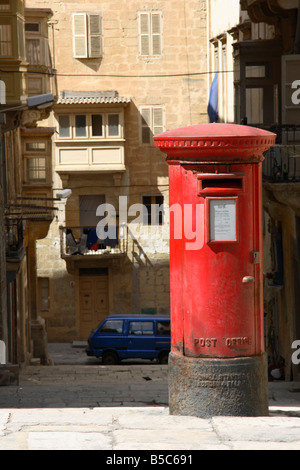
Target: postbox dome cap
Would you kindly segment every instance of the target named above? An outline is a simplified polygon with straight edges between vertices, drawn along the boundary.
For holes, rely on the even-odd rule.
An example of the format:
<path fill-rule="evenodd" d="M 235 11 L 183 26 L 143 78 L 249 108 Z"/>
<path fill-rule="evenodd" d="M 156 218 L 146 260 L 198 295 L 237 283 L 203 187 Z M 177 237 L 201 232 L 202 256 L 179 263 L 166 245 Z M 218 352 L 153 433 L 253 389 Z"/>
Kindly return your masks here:
<path fill-rule="evenodd" d="M 179 128 L 165 132 L 154 137 L 155 145 L 170 158 L 185 158 L 194 160 L 202 157 L 209 160 L 217 159 L 225 160 L 229 158 L 232 161 L 250 159 L 250 161 L 263 159 L 263 153 L 275 144 L 276 134 L 254 127 L 241 125 L 212 123 Z"/>

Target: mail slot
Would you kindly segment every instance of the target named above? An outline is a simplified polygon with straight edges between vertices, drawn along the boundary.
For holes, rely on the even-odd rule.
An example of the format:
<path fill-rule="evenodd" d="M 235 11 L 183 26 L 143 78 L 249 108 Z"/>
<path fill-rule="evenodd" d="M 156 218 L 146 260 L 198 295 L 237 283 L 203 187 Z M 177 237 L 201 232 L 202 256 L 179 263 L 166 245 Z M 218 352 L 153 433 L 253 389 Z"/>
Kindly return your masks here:
<path fill-rule="evenodd" d="M 223 174 L 220 178 L 216 178 L 214 174 L 210 179 L 209 177 L 203 178 L 199 177 L 200 183 L 200 193 L 203 192 L 203 193 L 207 192 L 220 191 L 228 192 L 233 191 L 241 191 L 243 188 L 243 181 L 242 177 L 238 177 L 234 178 L 229 176 L 230 177 L 225 178 Z"/>
<path fill-rule="evenodd" d="M 167 157 L 169 167 L 170 195 L 170 211 L 174 213 L 170 220 L 170 261 L 171 313 L 172 323 L 170 364 L 171 392 L 176 389 L 177 399 L 170 399 L 171 409 L 186 412 L 185 404 L 190 393 L 200 394 L 202 389 L 212 388 L 220 390 L 220 402 L 227 380 L 204 380 L 203 370 L 216 360 L 221 360 L 223 373 L 236 377 L 231 382 L 243 384 L 237 393 L 244 387 L 248 389 L 262 383 L 257 376 L 265 367 L 262 284 L 262 170 L 263 152 L 275 143 L 275 134 L 245 126 L 218 124 L 209 124 L 177 129 L 154 137 L 155 143 Z M 201 395 L 199 416 L 205 415 L 203 407 L 212 408 L 214 413 L 218 413 L 220 405 L 216 402 L 216 408 Z M 249 406 L 249 411 L 241 410 L 235 412 L 249 414 L 266 411 L 266 399 L 263 404 Z M 244 364 L 253 364 L 247 372 L 233 372 L 237 363 Z M 178 405 L 178 389 L 181 382 L 185 391 Z M 181 217 L 175 217 L 173 207 L 181 208 Z M 195 383 L 191 382 L 191 368 L 195 373 Z M 213 366 L 209 370 L 214 377 Z M 191 397 L 191 402 L 195 403 L 195 397 Z"/>

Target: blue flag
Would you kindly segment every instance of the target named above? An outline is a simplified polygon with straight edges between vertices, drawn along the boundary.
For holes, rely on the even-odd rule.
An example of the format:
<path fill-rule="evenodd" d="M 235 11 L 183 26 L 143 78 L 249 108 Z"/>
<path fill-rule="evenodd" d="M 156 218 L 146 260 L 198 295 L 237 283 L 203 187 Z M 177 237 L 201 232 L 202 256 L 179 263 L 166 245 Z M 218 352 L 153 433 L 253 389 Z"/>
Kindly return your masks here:
<path fill-rule="evenodd" d="M 210 120 L 210 123 L 218 122 L 219 117 L 218 112 L 218 74 L 217 72 L 211 86 L 209 101 L 208 105 L 208 109 L 207 109 Z"/>

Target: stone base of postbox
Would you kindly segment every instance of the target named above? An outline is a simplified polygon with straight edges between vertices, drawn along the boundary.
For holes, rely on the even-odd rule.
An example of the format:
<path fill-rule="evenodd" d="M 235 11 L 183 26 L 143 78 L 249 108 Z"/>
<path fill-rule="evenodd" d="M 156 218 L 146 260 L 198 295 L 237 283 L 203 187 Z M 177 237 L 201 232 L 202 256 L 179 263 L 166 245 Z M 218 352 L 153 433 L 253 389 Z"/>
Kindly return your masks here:
<path fill-rule="evenodd" d="M 171 415 L 183 415 L 207 418 L 214 416 L 268 416 L 268 390 L 267 367 L 267 358 L 266 354 L 259 356 L 229 359 L 193 358 L 170 353 L 169 358 L 169 409 Z"/>

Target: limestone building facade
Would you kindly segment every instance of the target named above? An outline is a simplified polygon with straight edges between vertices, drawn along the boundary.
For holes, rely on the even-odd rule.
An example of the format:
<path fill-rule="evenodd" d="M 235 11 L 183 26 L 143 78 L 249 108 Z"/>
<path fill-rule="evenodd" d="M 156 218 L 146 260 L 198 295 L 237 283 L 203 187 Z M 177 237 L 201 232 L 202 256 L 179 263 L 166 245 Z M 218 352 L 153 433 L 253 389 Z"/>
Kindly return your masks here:
<path fill-rule="evenodd" d="M 160 151 L 154 147 L 153 136 L 169 129 L 207 122 L 208 77 L 206 73 L 207 61 L 206 47 L 207 41 L 206 0 L 171 0 L 154 0 L 143 2 L 139 0 L 117 1 L 67 1 L 27 0 L 26 7 L 51 8 L 54 14 L 48 24 L 50 41 L 58 88 L 58 98 L 46 126 L 56 129 L 52 139 L 52 165 L 53 197 L 64 195 L 69 196 L 57 202 L 58 207 L 57 216 L 51 224 L 47 237 L 37 241 L 38 290 L 37 294 L 38 310 L 45 323 L 49 341 L 64 341 L 85 340 L 91 330 L 109 313 L 161 313 L 168 314 L 170 306 L 169 277 L 168 170 Z M 104 227 L 108 219 L 110 232 L 106 235 Z"/>

